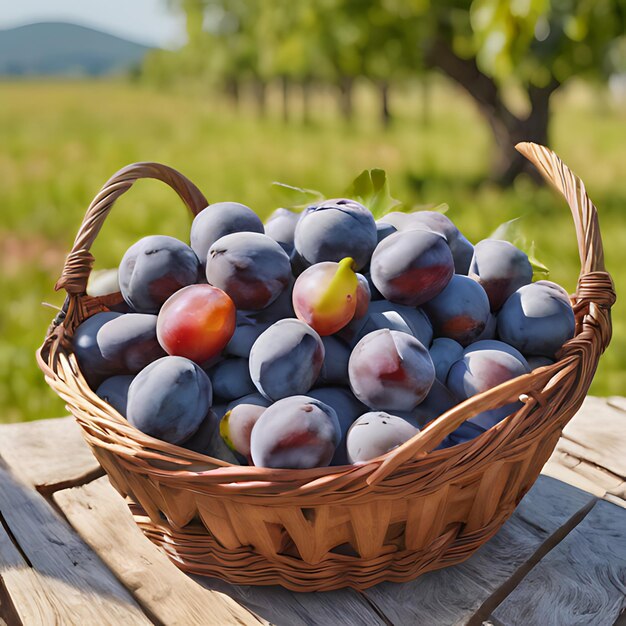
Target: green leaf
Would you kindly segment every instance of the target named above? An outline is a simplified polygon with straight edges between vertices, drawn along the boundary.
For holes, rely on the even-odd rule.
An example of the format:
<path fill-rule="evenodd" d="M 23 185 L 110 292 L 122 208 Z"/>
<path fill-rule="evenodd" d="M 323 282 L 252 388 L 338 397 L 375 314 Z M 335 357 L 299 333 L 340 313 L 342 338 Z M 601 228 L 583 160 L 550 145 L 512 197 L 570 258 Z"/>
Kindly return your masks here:
<path fill-rule="evenodd" d="M 508 241 L 526 253 L 533 270 L 533 281 L 549 278 L 549 270 L 546 265 L 539 260 L 536 256 L 535 241 L 528 241 L 522 230 L 521 217 L 518 217 L 499 225 L 488 238 L 497 239 Z"/>
<path fill-rule="evenodd" d="M 391 196 L 387 176 L 385 171 L 380 169 L 373 169 L 371 170 L 364 170 L 352 183 L 346 191 L 346 196 L 358 201 L 370 210 L 376 219 L 377 219 L 388 213 L 402 203 Z"/>
<path fill-rule="evenodd" d="M 283 204 L 283 208 L 294 209 L 301 209 L 321 201 L 326 197 L 319 191 L 294 186 L 279 182 L 273 182 L 272 186 L 281 200 L 279 201 Z"/>
<path fill-rule="evenodd" d="M 411 212 L 428 211 L 436 212 L 444 214 L 449 211 L 449 205 L 446 203 L 441 203 L 437 205 L 433 204 L 414 205 L 411 210 Z"/>

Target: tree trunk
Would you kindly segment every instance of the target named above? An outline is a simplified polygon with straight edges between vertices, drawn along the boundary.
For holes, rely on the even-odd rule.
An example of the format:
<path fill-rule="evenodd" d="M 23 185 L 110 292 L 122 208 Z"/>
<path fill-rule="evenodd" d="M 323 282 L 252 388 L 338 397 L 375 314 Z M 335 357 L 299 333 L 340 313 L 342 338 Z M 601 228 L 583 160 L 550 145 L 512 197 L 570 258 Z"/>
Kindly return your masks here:
<path fill-rule="evenodd" d="M 232 102 L 235 108 L 238 108 L 240 100 L 240 95 L 239 82 L 236 77 L 232 77 L 226 80 L 225 90 L 227 95 Z"/>
<path fill-rule="evenodd" d="M 436 40 L 426 57 L 430 66 L 439 68 L 462 87 L 475 101 L 481 113 L 490 125 L 496 144 L 496 151 L 492 159 L 491 178 L 502 185 L 509 185 L 522 172 L 528 173 L 536 182 L 543 182 L 535 168 L 521 155 L 514 148 L 519 141 L 531 141 L 544 144 L 548 142 L 549 103 L 552 93 L 561 85 L 555 78 L 545 87 L 530 87 L 527 92 L 530 105 L 530 114 L 525 118 L 520 118 L 512 113 L 504 104 L 498 86 L 493 79 L 482 73 L 478 67 L 474 58 L 466 59 L 458 57 L 444 40 Z"/>
<path fill-rule="evenodd" d="M 287 76 L 281 76 L 282 98 L 282 106 L 283 120 L 286 125 L 289 121 L 290 114 L 289 97 L 289 84 Z"/>
<path fill-rule="evenodd" d="M 388 129 L 391 124 L 391 114 L 389 106 L 389 83 L 386 81 L 381 81 L 379 84 L 380 99 L 381 107 L 380 111 L 381 113 L 381 121 L 383 128 Z"/>
<path fill-rule="evenodd" d="M 311 81 L 306 78 L 302 84 L 302 120 L 305 125 L 309 125 L 311 122 Z"/>
<path fill-rule="evenodd" d="M 349 122 L 353 120 L 353 78 L 345 76 L 340 79 L 340 106 L 341 112 L 345 120 Z"/>
<path fill-rule="evenodd" d="M 265 82 L 259 79 L 255 79 L 253 86 L 253 90 L 258 112 L 261 117 L 265 117 L 267 110 L 267 91 Z"/>
<path fill-rule="evenodd" d="M 549 106 L 550 98 L 557 85 L 550 84 L 546 87 L 540 88 L 531 86 L 528 90 L 528 95 L 530 106 L 530 112 L 526 118 L 504 116 L 504 118 L 488 115 L 487 118 L 491 126 L 497 146 L 497 150 L 492 161 L 492 177 L 500 184 L 504 186 L 510 185 L 520 173 L 525 172 L 537 183 L 543 183 L 543 179 L 535 167 L 514 148 L 516 144 L 523 141 L 529 141 L 545 145 L 549 144 Z"/>

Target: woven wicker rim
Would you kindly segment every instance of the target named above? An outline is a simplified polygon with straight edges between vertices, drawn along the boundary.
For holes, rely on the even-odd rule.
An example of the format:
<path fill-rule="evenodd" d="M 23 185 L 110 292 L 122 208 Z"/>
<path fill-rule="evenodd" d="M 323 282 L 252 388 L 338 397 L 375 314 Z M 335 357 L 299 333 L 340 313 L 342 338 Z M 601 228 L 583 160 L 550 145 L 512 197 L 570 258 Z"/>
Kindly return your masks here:
<path fill-rule="evenodd" d="M 56 288 L 66 290 L 68 295 L 62 312 L 53 322 L 37 358 L 48 382 L 70 406 L 89 407 L 90 419 L 78 418 L 89 444 L 109 449 L 132 471 L 153 475 L 174 488 L 209 486 L 214 490 L 235 499 L 273 506 L 273 496 L 281 494 L 275 505 L 284 506 L 289 500 L 334 491 L 338 498 L 345 500 L 375 491 L 380 495 L 383 481 L 410 459 L 429 454 L 434 458 L 440 451 L 433 451 L 445 437 L 472 415 L 518 400 L 524 403 L 523 408 L 474 440 L 477 444 L 492 431 L 512 428 L 542 403 L 541 392 L 574 376 L 584 379 L 595 370 L 599 353 L 605 349 L 611 338 L 610 308 L 616 299 L 611 276 L 605 271 L 603 250 L 596 208 L 588 197 L 583 183 L 550 149 L 531 143 L 520 143 L 517 148 L 565 198 L 572 210 L 581 262 L 581 271 L 576 292 L 572 297 L 577 324 L 575 337 L 564 345 L 556 364 L 538 369 L 464 401 L 439 417 L 403 445 L 380 457 L 359 465 L 293 470 L 270 469 L 251 466 L 236 466 L 153 438 L 137 430 L 90 389 L 79 369 L 71 348 L 71 334 L 83 319 L 106 308 L 120 296 L 93 298 L 85 295 L 87 282 L 94 260 L 90 249 L 116 199 L 141 178 L 153 178 L 164 182 L 174 189 L 194 216 L 208 205 L 206 199 L 193 183 L 171 168 L 156 163 L 140 163 L 124 167 L 107 182 L 88 208 Z"/>

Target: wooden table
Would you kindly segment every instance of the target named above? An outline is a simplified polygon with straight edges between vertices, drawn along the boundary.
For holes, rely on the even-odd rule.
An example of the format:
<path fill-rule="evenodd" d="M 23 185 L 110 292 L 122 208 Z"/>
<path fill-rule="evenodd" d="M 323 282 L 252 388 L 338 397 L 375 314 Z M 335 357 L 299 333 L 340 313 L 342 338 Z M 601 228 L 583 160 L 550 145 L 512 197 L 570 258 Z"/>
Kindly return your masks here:
<path fill-rule="evenodd" d="M 328 593 L 298 594 L 276 587 L 237 587 L 217 580 L 186 577 L 138 531 L 122 498 L 114 491 L 83 441 L 73 418 L 0 426 L 0 624 L 78 624 L 148 624 L 192 626 L 197 624 L 364 625 L 450 624 L 537 625 L 606 625 L 626 622 L 626 398 L 590 398 L 567 428 L 543 474 L 499 533 L 464 564 L 426 574 L 407 584 L 383 583 L 361 593 L 347 589 Z"/>

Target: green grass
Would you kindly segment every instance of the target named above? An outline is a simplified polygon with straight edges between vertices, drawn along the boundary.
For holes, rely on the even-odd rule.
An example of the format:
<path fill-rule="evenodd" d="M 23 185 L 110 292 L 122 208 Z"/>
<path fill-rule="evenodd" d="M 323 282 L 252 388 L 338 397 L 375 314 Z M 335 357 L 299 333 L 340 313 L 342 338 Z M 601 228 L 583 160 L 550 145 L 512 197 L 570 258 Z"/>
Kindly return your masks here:
<path fill-rule="evenodd" d="M 486 175 L 491 140 L 487 128 L 469 100 L 452 87 L 437 84 L 431 95 L 429 123 L 424 122 L 419 95 L 410 90 L 394 95 L 395 124 L 387 133 L 378 126 L 370 94 L 360 93 L 357 119 L 349 126 L 337 118 L 328 97 L 317 97 L 315 123 L 283 125 L 277 113 L 260 121 L 246 104 L 238 113 L 221 100 L 205 93 L 163 94 L 149 88 L 121 83 L 95 82 L 0 82 L 0 233 L 2 306 L 0 310 L 0 421 L 28 420 L 64 414 L 63 405 L 45 384 L 33 357 L 54 312 L 40 303 L 62 304 L 63 296 L 52 289 L 88 203 L 106 179 L 124 164 L 144 160 L 161 161 L 181 170 L 201 188 L 210 201 L 237 199 L 265 216 L 281 202 L 270 185 L 273 179 L 320 190 L 329 195 L 340 194 L 355 175 L 365 168 L 380 167 L 389 173 L 393 195 L 409 204 L 448 202 L 451 216 L 472 241 L 486 236 L 500 223 L 523 214 L 527 236 L 535 240 L 539 257 L 550 267 L 552 278 L 573 291 L 579 269 L 573 226 L 566 204 L 549 189 L 536 189 L 523 179 L 506 192 L 481 181 Z M 584 180 L 599 209 L 608 265 L 619 292 L 626 279 L 626 231 L 623 214 L 626 203 L 626 170 L 623 147 L 626 143 L 626 113 L 611 105 L 603 94 L 594 97 L 579 85 L 558 96 L 554 106 L 553 147 Z M 141 235 L 161 232 L 186 239 L 190 220 L 176 195 L 159 182 L 142 181 L 117 203 L 93 248 L 98 268 L 115 266 L 126 248 Z M 614 339 L 599 368 L 592 390 L 596 394 L 624 394 L 626 389 L 626 319 L 619 301 L 614 310 Z"/>

